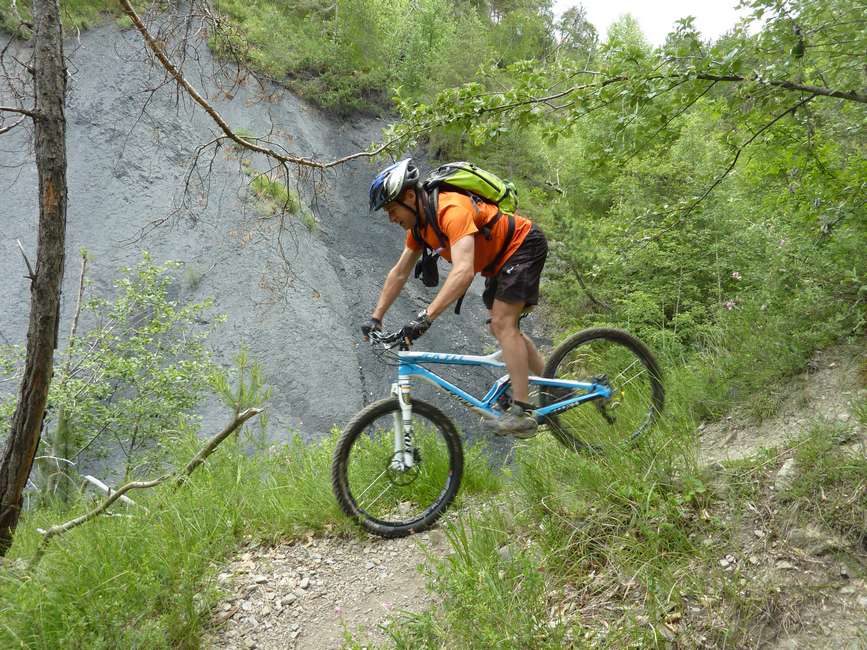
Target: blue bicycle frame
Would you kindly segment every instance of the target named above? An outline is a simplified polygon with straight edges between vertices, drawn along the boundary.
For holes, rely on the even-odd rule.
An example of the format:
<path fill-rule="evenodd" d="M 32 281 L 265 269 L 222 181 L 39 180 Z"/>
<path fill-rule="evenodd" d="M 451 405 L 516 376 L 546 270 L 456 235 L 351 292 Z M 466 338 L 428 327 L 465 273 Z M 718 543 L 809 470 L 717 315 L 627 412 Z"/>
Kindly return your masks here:
<path fill-rule="evenodd" d="M 474 410 L 487 417 L 500 417 L 503 413 L 494 408 L 500 398 L 510 385 L 509 375 L 501 376 L 480 400 L 424 367 L 424 364 L 459 365 L 501 368 L 505 369 L 505 364 L 500 360 L 501 350 L 485 356 L 423 352 L 403 351 L 398 353 L 399 362 L 398 383 L 394 391 L 400 396 L 408 396 L 411 377 L 417 377 L 425 380 L 457 398 Z M 530 375 L 529 385 L 564 389 L 571 392 L 567 398 L 533 410 L 531 414 L 538 422 L 542 422 L 546 416 L 560 412 L 582 403 L 596 399 L 607 399 L 611 397 L 612 391 L 610 387 L 600 383 L 575 381 L 540 377 Z"/>

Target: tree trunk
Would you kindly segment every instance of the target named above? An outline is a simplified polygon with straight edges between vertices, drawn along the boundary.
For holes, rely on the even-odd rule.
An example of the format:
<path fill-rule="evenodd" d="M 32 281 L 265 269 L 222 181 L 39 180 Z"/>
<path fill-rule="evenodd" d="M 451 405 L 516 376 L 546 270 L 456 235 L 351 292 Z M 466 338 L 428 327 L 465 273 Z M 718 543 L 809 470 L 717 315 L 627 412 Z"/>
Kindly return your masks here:
<path fill-rule="evenodd" d="M 61 285 L 63 277 L 67 198 L 66 167 L 65 117 L 66 74 L 58 0 L 32 0 L 32 8 L 34 24 L 34 73 L 36 97 L 35 150 L 39 181 L 39 217 L 36 270 L 31 280 L 31 304 L 25 369 L 9 434 L 0 461 L 0 557 L 8 550 L 21 512 L 23 492 L 30 474 L 39 441 L 53 367 L 53 355 L 57 342 Z"/>

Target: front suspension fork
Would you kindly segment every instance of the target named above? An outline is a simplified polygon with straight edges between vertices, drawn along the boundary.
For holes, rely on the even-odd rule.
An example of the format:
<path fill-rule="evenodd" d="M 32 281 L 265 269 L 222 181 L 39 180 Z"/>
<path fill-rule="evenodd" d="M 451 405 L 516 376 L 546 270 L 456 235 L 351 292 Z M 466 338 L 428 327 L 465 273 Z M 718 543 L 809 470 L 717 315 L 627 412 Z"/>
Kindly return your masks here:
<path fill-rule="evenodd" d="M 398 398 L 400 406 L 400 414 L 393 412 L 394 452 L 391 463 L 392 469 L 404 471 L 415 466 L 415 460 L 412 433 L 412 408 L 410 394 L 410 382 L 408 378 L 402 378 L 396 383 L 392 383 L 391 394 Z"/>

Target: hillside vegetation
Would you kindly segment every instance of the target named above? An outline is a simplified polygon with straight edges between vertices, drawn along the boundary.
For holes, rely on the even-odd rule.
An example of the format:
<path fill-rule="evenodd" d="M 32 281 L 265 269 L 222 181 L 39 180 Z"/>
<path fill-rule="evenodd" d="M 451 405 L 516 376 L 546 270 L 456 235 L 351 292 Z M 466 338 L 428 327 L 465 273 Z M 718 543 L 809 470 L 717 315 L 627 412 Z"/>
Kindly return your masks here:
<path fill-rule="evenodd" d="M 208 42 L 224 57 L 242 62 L 326 109 L 348 116 L 373 112 L 394 116 L 393 155 L 424 149 L 432 162 L 469 158 L 517 182 L 522 211 L 541 223 L 551 242 L 542 313 L 556 340 L 581 327 L 607 324 L 631 330 L 649 344 L 665 369 L 667 413 L 659 427 L 632 449 L 611 455 L 572 455 L 547 435 L 517 449 L 513 464 L 494 472 L 475 448 L 461 494 L 508 505 L 460 518 L 445 529 L 453 551 L 430 575 L 437 606 L 392 631 L 397 647 L 706 647 L 757 647 L 799 627 L 801 608 L 823 585 L 752 578 L 749 555 L 795 566 L 787 553 L 791 530 L 817 529 L 833 544 L 815 563 L 843 561 L 853 583 L 867 579 L 867 460 L 857 442 L 867 424 L 867 361 L 861 353 L 867 321 L 867 247 L 864 52 L 867 46 L 863 3 L 852 0 L 751 0 L 755 27 L 741 26 L 714 42 L 703 41 L 688 18 L 677 24 L 662 47 L 652 47 L 629 16 L 601 35 L 577 9 L 555 19 L 549 2 L 537 0 L 339 0 L 334 3 L 216 0 Z M 333 439 L 314 444 L 269 445 L 252 429 L 220 452 L 182 489 L 158 488 L 121 516 L 97 520 L 58 539 L 35 570 L 27 568 L 44 527 L 86 507 L 86 498 L 45 499 L 24 519 L 0 576 L 0 643 L 4 647 L 198 647 L 220 594 L 213 576 L 240 544 L 313 534 L 358 535 L 340 514 L 327 482 Z M 855 358 L 850 419 L 797 427 L 778 448 L 710 467 L 702 465 L 696 439 L 699 426 L 733 412 L 756 422 L 776 415 L 788 392 L 786 378 L 809 369 L 815 350 L 844 343 Z M 158 440 L 147 463 L 126 473 L 185 463 L 196 445 L 194 423 L 184 420 L 173 436 Z M 101 2 L 65 3 L 70 27 L 99 19 Z M 246 379 L 244 364 L 233 379 L 215 373 L 212 383 L 232 408 L 231 386 Z M 100 391 L 92 391 L 92 413 L 75 412 L 83 426 L 99 415 Z M 798 473 L 781 485 L 777 474 L 790 458 Z M 170 395 L 186 411 L 204 388 L 196 381 L 189 400 Z M 17 30 L 17 21 L 4 5 L 1 26 Z M 781 543 L 770 550 L 754 550 L 758 539 Z M 782 587 L 798 594 L 783 600 Z"/>

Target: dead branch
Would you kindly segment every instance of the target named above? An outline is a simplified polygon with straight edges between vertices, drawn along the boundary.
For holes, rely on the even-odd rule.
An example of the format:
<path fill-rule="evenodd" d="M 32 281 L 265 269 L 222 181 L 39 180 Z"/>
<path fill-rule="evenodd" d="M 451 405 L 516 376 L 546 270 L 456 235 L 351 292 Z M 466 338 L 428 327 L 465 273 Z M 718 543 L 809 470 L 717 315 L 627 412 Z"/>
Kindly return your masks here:
<path fill-rule="evenodd" d="M 249 419 L 261 413 L 262 408 L 249 408 L 242 412 L 235 415 L 235 419 L 227 425 L 225 429 L 211 438 L 206 444 L 190 461 L 176 480 L 176 486 L 181 486 L 194 470 L 203 463 L 210 454 L 215 450 L 217 446 L 245 422 Z"/>
<path fill-rule="evenodd" d="M 5 127 L 0 128 L 0 135 L 4 134 L 10 131 L 21 124 L 28 117 L 25 115 L 21 115 L 23 116 L 10 125 Z"/>
<path fill-rule="evenodd" d="M 84 480 L 103 492 L 110 496 L 113 492 L 112 488 L 92 475 L 84 475 Z M 128 505 L 137 505 L 135 501 L 124 495 L 119 498 L 120 500 Z"/>
<path fill-rule="evenodd" d="M 4 106 L 0 106 L 0 112 L 8 112 L 22 114 L 31 118 L 36 119 L 40 117 L 39 113 L 32 110 L 19 107 Z"/>
<path fill-rule="evenodd" d="M 23 257 L 28 270 L 28 274 L 26 277 L 32 281 L 35 281 L 35 274 L 27 256 L 23 246 L 20 240 L 16 240 L 19 249 Z"/>
<path fill-rule="evenodd" d="M 71 368 L 74 343 L 77 334 L 77 330 L 80 317 L 85 286 L 85 278 L 87 261 L 88 261 L 86 252 L 82 249 L 81 256 L 81 270 L 79 280 L 79 288 L 77 298 L 76 305 L 70 332 L 64 369 L 64 373 L 68 376 Z"/>
<path fill-rule="evenodd" d="M 28 571 L 32 571 L 38 564 L 44 555 L 48 545 L 53 538 L 89 521 L 105 511 L 116 501 L 120 499 L 128 492 L 135 489 L 145 489 L 154 487 L 173 477 L 171 473 L 148 481 L 132 481 L 111 492 L 109 496 L 95 508 L 90 511 L 64 523 L 53 526 L 47 530 L 37 529 L 43 537 L 28 567 Z M 175 484 L 180 487 L 193 471 L 202 464 L 218 445 L 241 426 L 246 421 L 262 412 L 262 408 L 249 408 L 239 413 L 236 413 L 232 421 L 228 423 L 224 430 L 210 438 L 204 446 L 185 467 L 181 472 L 176 474 Z"/>
<path fill-rule="evenodd" d="M 313 169 L 324 170 L 338 166 L 354 159 L 375 157 L 390 147 L 397 139 L 385 143 L 373 150 L 354 153 L 329 162 L 324 162 L 305 157 L 282 153 L 271 147 L 264 147 L 236 134 L 225 120 L 193 86 L 185 78 L 178 67 L 171 62 L 165 52 L 164 45 L 154 38 L 133 8 L 129 0 L 118 0 L 122 7 L 162 65 L 191 98 L 203 108 L 228 138 L 245 148 L 272 158 L 284 164 L 292 164 Z"/>

